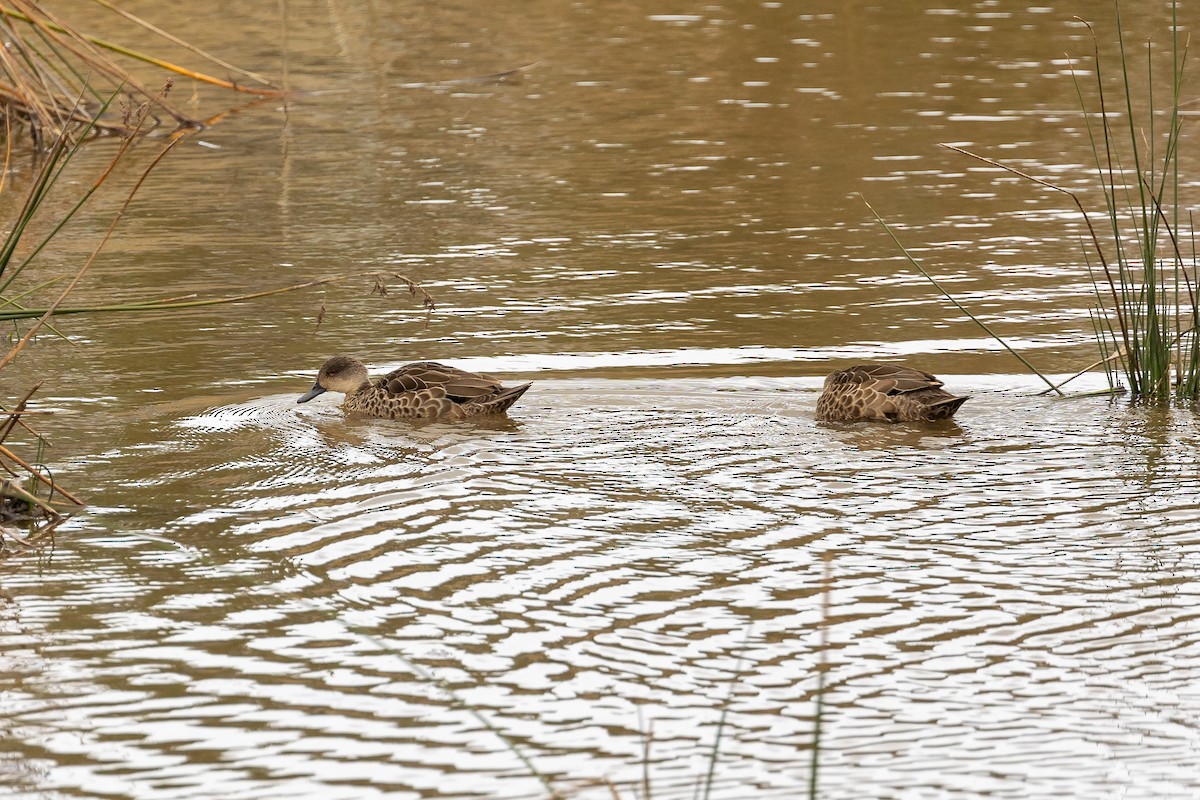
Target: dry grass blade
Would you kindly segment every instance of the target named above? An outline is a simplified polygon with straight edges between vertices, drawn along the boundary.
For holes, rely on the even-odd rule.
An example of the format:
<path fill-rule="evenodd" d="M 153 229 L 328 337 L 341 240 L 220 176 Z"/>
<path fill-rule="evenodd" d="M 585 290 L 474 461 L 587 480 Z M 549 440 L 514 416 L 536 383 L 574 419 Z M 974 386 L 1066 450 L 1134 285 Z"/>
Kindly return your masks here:
<path fill-rule="evenodd" d="M 28 474 L 49 487 L 55 492 L 62 495 L 71 502 L 80 506 L 84 505 L 83 501 L 53 481 L 51 477 L 41 471 L 36 467 L 14 453 L 4 445 L 0 445 L 0 454 L 25 470 Z"/>
<path fill-rule="evenodd" d="M 324 299 L 322 299 L 315 322 L 315 329 L 319 329 L 325 318 L 327 307 Z"/>
<path fill-rule="evenodd" d="M 271 91 L 262 93 L 279 94 L 277 84 L 268 77 L 242 69 L 183 40 L 126 10 L 118 8 L 106 0 L 93 0 L 98 4 L 175 44 L 230 71 L 251 79 L 265 86 L 272 87 Z M 149 58 L 109 43 L 93 39 L 94 43 L 128 55 L 145 59 Z M 240 91 L 256 91 L 234 85 L 230 86 Z M 157 59 L 152 59 L 150 63 L 165 65 L 167 64 Z M 169 66 L 174 69 L 183 70 L 173 65 Z"/>
<path fill-rule="evenodd" d="M 9 0 L 23 12 L 24 20 L 30 23 L 46 40 L 70 53 L 84 63 L 95 73 L 107 76 L 120 85 L 131 87 L 142 97 L 153 102 L 181 125 L 189 127 L 199 127 L 198 121 L 167 103 L 163 94 L 151 91 L 130 72 L 122 68 L 102 53 L 87 37 L 71 27 L 68 23 L 30 0 Z"/>
<path fill-rule="evenodd" d="M 16 425 L 20 424 L 25 430 L 35 437 L 40 438 L 40 435 L 21 420 L 21 416 L 26 413 L 26 406 L 30 398 L 41 387 L 41 382 L 37 382 L 19 401 L 12 412 L 5 412 L 9 415 L 0 425 L 0 445 L 6 440 Z"/>
<path fill-rule="evenodd" d="M 428 328 L 431 320 L 432 312 L 437 309 L 433 299 L 425 289 L 411 279 L 393 272 L 392 277 L 399 280 L 407 286 L 410 296 L 420 298 L 422 306 L 426 311 L 424 329 Z M 387 296 L 389 292 L 383 274 L 377 274 L 372 292 L 381 296 Z M 324 316 L 324 305 L 322 305 L 321 314 L 318 320 L 318 327 Z"/>
<path fill-rule="evenodd" d="M 646 726 L 643 736 L 641 787 L 643 800 L 650 800 L 651 795 L 650 786 L 650 774 L 651 752 L 653 741 L 653 719 Z M 639 705 L 638 709 L 639 731 L 642 727 L 641 720 L 641 709 Z"/>
<path fill-rule="evenodd" d="M 37 433 L 19 420 L 26 413 L 25 406 L 38 387 L 36 386 L 25 394 L 0 425 L 0 470 L 10 475 L 0 485 L 0 521 L 29 523 L 31 539 L 22 540 L 7 529 L 6 537 L 26 547 L 31 546 L 32 542 L 63 519 L 65 515 L 84 506 L 82 501 L 55 481 L 46 468 L 37 466 L 16 453 L 4 443 L 17 424 L 21 424 L 44 446 L 47 442 Z M 45 499 L 37 493 L 44 486 L 49 495 Z M 55 501 L 55 495 L 61 496 L 65 501 Z M 6 538 L 0 536 L 0 546 Z"/>
<path fill-rule="evenodd" d="M 11 528 L 3 528 L 3 534 L 0 538 L 0 558 L 7 554 L 3 546 L 7 541 L 11 541 L 24 549 L 31 550 L 37 547 L 46 539 L 52 539 L 54 531 L 67 519 L 64 515 L 44 523 L 32 530 L 27 538 L 23 538 L 16 535 Z"/>
<path fill-rule="evenodd" d="M 13 479 L 9 478 L 0 483 L 0 496 L 10 501 L 20 501 L 28 506 L 40 509 L 50 517 L 56 517 L 60 514 L 52 505 L 21 487 Z"/>

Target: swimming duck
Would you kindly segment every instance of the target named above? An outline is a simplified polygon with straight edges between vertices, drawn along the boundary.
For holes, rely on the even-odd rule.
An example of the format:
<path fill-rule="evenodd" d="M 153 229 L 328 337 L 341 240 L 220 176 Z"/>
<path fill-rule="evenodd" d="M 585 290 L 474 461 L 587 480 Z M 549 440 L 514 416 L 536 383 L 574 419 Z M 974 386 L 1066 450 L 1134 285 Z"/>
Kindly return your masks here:
<path fill-rule="evenodd" d="M 356 359 L 336 355 L 323 364 L 312 388 L 296 402 L 303 403 L 326 391 L 343 392 L 345 396 L 342 407 L 345 412 L 389 419 L 457 420 L 480 415 L 502 413 L 520 398 L 532 384 L 528 383 L 507 389 L 494 377 L 470 372 L 433 362 L 419 362 L 400 367 L 372 383 L 366 367 Z"/>
<path fill-rule="evenodd" d="M 942 389 L 943 383 L 932 374 L 912 368 L 894 364 L 869 363 L 856 365 L 831 373 L 826 379 L 816 407 L 816 419 L 841 422 L 870 420 L 881 421 L 928 421 L 949 419 L 969 397 L 951 395 Z"/>

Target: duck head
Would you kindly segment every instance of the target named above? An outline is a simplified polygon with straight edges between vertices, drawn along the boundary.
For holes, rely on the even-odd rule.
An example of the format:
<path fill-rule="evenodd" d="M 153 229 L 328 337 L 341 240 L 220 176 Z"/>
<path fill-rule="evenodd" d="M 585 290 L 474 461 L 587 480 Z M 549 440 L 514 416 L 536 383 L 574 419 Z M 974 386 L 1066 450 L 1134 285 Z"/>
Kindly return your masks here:
<path fill-rule="evenodd" d="M 326 361 L 320 369 L 316 381 L 311 389 L 296 402 L 304 403 L 327 391 L 333 391 L 349 394 L 354 392 L 369 381 L 369 375 L 365 366 L 357 360 L 346 356 L 335 356 Z"/>

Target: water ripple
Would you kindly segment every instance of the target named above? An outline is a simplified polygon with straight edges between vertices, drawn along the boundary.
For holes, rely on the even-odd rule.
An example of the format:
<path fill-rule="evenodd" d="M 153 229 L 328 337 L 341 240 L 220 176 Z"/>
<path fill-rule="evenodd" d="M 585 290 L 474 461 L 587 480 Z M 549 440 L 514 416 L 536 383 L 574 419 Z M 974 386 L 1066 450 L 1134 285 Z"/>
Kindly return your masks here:
<path fill-rule="evenodd" d="M 2 629 L 11 717 L 3 733 L 27 779 L 49 793 L 98 787 L 119 797 L 200 797 L 214 785 L 238 796 L 527 797 L 540 790 L 512 750 L 466 708 L 481 712 L 572 797 L 610 796 L 591 781 L 639 782 L 645 730 L 653 728 L 651 766 L 657 796 L 690 797 L 729 696 L 714 795 L 790 797 L 805 786 L 819 664 L 823 553 L 834 555 L 825 704 L 823 793 L 833 798 L 920 792 L 951 796 L 984 787 L 994 796 L 1103 796 L 1115 780 L 1114 758 L 1155 786 L 1198 786 L 1189 765 L 1198 740 L 1185 709 L 1195 707 L 1200 645 L 1193 577 L 1198 563 L 1196 437 L 1189 415 L 1139 415 L 1100 400 L 1061 401 L 989 391 L 987 381 L 955 380 L 974 395 L 958 424 L 923 427 L 815 424 L 813 380 L 761 379 L 678 382 L 668 394 L 649 381 L 539 381 L 537 398 L 500 424 L 426 425 L 344 421 L 322 409 L 298 411 L 284 398 L 221 407 L 180 421 L 142 459 L 205 452 L 239 437 L 257 443 L 232 458 L 214 458 L 199 472 L 163 471 L 153 490 L 162 497 L 208 491 L 211 505 L 166 518 L 135 549 L 152 569 L 132 582 L 121 563 L 129 547 L 98 537 L 83 545 L 92 579 L 69 582 L 69 604 L 42 578 L 23 583 L 22 616 Z M 202 557 L 154 559 L 172 540 Z M 67 608 L 75 619 L 69 639 L 52 633 Z M 80 577 L 84 566 L 67 556 L 62 568 Z M 82 740 L 51 735 L 59 728 L 81 731 Z M 32 654 L 54 655 L 47 671 Z"/>

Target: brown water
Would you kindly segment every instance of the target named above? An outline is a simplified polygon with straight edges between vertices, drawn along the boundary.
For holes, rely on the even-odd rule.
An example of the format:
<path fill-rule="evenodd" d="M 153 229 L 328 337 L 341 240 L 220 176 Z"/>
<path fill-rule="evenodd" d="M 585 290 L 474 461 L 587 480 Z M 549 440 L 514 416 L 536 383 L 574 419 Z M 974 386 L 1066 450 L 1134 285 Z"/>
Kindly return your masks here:
<path fill-rule="evenodd" d="M 16 798 L 532 798 L 547 795 L 518 750 L 568 798 L 638 797 L 647 738 L 653 798 L 690 798 L 706 772 L 725 706 L 712 798 L 806 797 L 818 686 L 824 557 L 832 555 L 820 782 L 822 798 L 1191 798 L 1198 795 L 1200 484 L 1195 415 L 1093 399 L 1053 400 L 903 261 L 855 194 L 862 192 L 959 296 L 1048 371 L 1064 373 L 1092 359 L 1079 223 L 1059 197 L 936 147 L 957 142 L 1069 185 L 1084 185 L 1089 155 L 1063 54 L 1091 51 L 1076 13 L 1111 31 L 1111 11 L 1091 3 L 774 3 L 679 6 L 534 0 L 521 5 L 288 3 L 283 23 L 277 5 L 126 6 L 245 66 L 286 76 L 303 97 L 247 108 L 189 139 L 151 180 L 79 300 L 251 291 L 345 271 L 399 271 L 423 282 L 440 304 L 428 328 L 405 294 L 369 297 L 370 278 L 264 302 L 170 315 L 62 321 L 81 348 L 47 337 L 4 374 L 6 396 L 42 377 L 55 474 L 93 504 L 44 550 L 0 561 L 0 788 Z M 342 419 L 330 398 L 295 406 L 322 359 L 342 350 L 380 369 L 429 357 L 536 382 L 508 420 L 423 426 Z M 900 359 L 935 371 L 973 398 L 952 426 L 828 426 L 811 419 L 819 380 L 832 366 L 858 359 Z M 108 221 L 97 209 L 48 258 L 46 274 L 73 269 Z M 1165 10 L 1127 7 L 1130 30 L 1165 38 Z M 520 82 L 430 85 L 536 62 Z"/>

